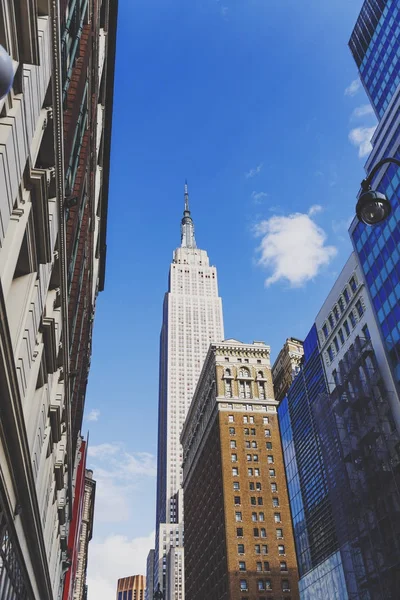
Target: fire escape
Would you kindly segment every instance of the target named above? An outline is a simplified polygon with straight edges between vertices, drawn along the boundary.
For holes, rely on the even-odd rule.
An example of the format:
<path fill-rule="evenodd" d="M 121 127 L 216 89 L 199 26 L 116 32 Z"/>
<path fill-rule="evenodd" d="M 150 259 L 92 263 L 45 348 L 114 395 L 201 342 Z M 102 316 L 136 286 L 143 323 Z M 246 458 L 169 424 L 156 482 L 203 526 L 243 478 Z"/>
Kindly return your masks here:
<path fill-rule="evenodd" d="M 370 340 L 357 337 L 354 343 L 339 364 L 339 371 L 335 378 L 335 389 L 329 394 L 321 394 L 314 405 L 316 424 L 321 446 L 337 535 L 348 592 L 348 600 L 394 600 L 399 598 L 400 590 L 400 438 L 392 419 L 391 402 L 396 400 L 393 393 L 386 390 Z"/>

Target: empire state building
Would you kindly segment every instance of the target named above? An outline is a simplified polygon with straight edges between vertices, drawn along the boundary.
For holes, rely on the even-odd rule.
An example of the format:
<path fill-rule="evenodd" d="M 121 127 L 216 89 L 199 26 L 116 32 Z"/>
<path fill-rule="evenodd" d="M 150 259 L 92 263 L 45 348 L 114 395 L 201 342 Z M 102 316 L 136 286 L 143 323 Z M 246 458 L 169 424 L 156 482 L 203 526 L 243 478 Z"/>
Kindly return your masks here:
<path fill-rule="evenodd" d="M 215 266 L 210 266 L 207 252 L 196 246 L 194 225 L 189 207 L 189 198 L 187 184 L 185 184 L 183 217 L 181 223 L 181 245 L 174 252 L 169 272 L 169 288 L 164 298 L 160 348 L 159 414 L 158 431 L 158 462 L 155 557 L 154 572 L 155 589 L 159 583 L 166 600 L 184 600 L 183 502 L 181 485 L 182 479 L 182 452 L 180 436 L 206 354 L 211 342 L 223 341 L 224 337 L 222 302 L 218 294 L 217 273 Z"/>

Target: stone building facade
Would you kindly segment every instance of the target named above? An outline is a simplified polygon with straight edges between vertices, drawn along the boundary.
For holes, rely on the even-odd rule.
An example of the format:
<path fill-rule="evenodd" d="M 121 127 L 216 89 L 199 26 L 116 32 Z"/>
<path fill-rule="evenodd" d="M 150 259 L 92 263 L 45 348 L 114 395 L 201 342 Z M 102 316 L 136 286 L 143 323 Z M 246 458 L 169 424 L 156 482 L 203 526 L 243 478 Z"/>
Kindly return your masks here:
<path fill-rule="evenodd" d="M 244 344 L 234 339 L 210 346 L 181 437 L 183 448 L 183 473 L 185 524 L 185 586 L 186 600 L 264 600 L 272 596 L 292 600 L 298 599 L 298 576 L 288 496 L 277 416 L 277 402 L 274 398 L 270 362 L 270 349 L 262 342 Z"/>
<path fill-rule="evenodd" d="M 272 374 L 274 389 L 275 399 L 280 403 L 286 395 L 287 392 L 300 369 L 301 363 L 304 355 L 303 342 L 295 338 L 291 337 L 286 340 L 284 345 L 279 353 L 277 358 L 272 368 Z"/>

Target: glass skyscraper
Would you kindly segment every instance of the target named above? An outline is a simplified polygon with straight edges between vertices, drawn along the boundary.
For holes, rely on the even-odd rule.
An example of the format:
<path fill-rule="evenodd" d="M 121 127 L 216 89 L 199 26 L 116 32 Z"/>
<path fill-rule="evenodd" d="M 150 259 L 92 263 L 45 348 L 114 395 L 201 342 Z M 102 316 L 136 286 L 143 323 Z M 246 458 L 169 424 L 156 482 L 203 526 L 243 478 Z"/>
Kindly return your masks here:
<path fill-rule="evenodd" d="M 366 0 L 363 6 L 350 40 L 349 45 L 359 70 L 361 80 L 379 119 L 379 123 L 372 141 L 373 149 L 366 165 L 366 170 L 368 174 L 375 164 L 384 157 L 400 157 L 400 0 Z M 354 221 L 350 229 L 350 234 L 364 274 L 396 383 L 400 387 L 400 189 L 400 169 L 394 164 L 381 168 L 372 182 L 372 187 L 387 195 L 392 205 L 392 212 L 389 218 L 380 225 L 370 227 L 360 222 Z"/>

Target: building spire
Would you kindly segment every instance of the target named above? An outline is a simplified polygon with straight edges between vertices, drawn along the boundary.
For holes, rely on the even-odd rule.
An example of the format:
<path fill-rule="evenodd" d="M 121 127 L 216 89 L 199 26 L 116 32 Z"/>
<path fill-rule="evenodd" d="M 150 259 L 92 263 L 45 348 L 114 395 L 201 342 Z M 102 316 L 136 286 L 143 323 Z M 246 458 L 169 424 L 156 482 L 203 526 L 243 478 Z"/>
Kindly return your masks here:
<path fill-rule="evenodd" d="M 196 248 L 196 244 L 194 232 L 194 224 L 191 215 L 189 205 L 189 200 L 188 185 L 185 179 L 184 194 L 184 210 L 183 217 L 181 223 L 181 247 L 190 248 Z"/>

